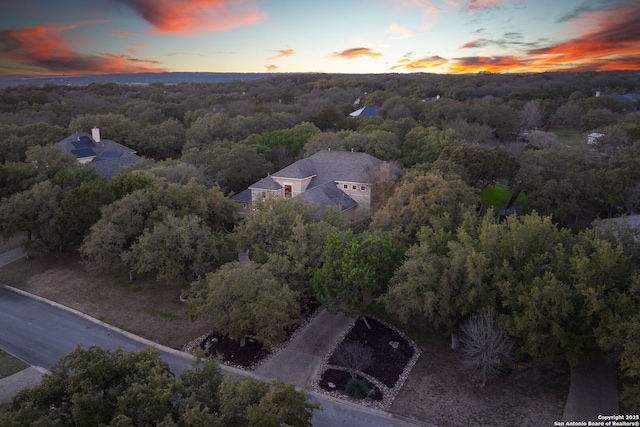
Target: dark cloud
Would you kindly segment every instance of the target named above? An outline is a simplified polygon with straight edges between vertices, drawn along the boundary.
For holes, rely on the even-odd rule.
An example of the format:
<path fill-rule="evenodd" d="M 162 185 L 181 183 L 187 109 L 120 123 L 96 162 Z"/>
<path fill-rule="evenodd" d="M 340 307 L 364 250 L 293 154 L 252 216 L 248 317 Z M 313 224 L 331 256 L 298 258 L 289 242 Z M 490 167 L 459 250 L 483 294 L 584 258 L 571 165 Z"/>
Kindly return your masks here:
<path fill-rule="evenodd" d="M 560 23 L 569 22 L 579 17 L 589 13 L 614 9 L 625 5 L 634 3 L 637 0 L 590 0 L 584 2 L 580 5 L 569 11 L 557 18 L 555 22 Z"/>

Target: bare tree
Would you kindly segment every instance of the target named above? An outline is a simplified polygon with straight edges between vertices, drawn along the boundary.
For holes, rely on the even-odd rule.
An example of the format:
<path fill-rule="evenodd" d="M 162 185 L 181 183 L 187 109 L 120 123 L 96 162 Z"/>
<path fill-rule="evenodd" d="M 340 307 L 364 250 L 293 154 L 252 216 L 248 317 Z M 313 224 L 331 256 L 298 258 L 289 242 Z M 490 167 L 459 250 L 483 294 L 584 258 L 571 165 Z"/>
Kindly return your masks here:
<path fill-rule="evenodd" d="M 554 133 L 542 131 L 532 131 L 528 138 L 528 143 L 532 146 L 536 148 L 543 149 L 559 149 L 561 146 L 556 135 Z"/>
<path fill-rule="evenodd" d="M 521 126 L 523 130 L 536 130 L 540 128 L 544 122 L 545 118 L 545 114 L 543 106 L 539 100 L 531 100 L 526 103 L 520 113 L 520 118 Z"/>
<path fill-rule="evenodd" d="M 464 366 L 475 369 L 479 371 L 482 377 L 482 388 L 486 383 L 487 377 L 498 375 L 509 362 L 512 358 L 514 343 L 507 335 L 501 325 L 497 322 L 495 312 L 492 308 L 479 315 L 473 316 L 462 325 L 461 330 L 462 334 L 461 339 L 462 345 L 462 349 L 465 354 Z"/>
<path fill-rule="evenodd" d="M 373 361 L 373 352 L 372 348 L 363 345 L 357 342 L 352 341 L 348 341 L 339 346 L 333 357 L 335 363 L 347 369 L 352 378 L 356 378 L 357 374 L 370 366 Z"/>

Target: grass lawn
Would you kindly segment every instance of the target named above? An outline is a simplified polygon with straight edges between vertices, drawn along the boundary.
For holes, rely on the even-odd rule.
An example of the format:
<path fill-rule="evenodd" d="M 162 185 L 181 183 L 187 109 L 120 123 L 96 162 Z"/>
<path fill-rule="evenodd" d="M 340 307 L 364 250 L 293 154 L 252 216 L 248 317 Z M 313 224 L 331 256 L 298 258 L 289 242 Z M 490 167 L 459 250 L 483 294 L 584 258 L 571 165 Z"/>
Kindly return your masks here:
<path fill-rule="evenodd" d="M 511 193 L 508 189 L 495 186 L 488 186 L 481 192 L 481 202 L 493 206 L 501 208 L 506 206 L 509 201 L 511 197 Z"/>
<path fill-rule="evenodd" d="M 0 378 L 4 378 L 21 371 L 29 366 L 19 359 L 12 356 L 1 349 L 0 350 Z"/>
<path fill-rule="evenodd" d="M 586 133 L 575 130 L 565 129 L 559 130 L 561 129 L 552 132 L 557 136 L 559 142 L 564 145 L 571 148 L 575 148 L 584 149 L 586 145 Z"/>
<path fill-rule="evenodd" d="M 187 306 L 179 300 L 180 291 L 188 285 L 180 283 L 167 284 L 155 281 L 153 276 L 141 276 L 134 281 L 129 281 L 126 273 L 102 277 L 89 276 L 84 270 L 77 254 L 61 253 L 53 253 L 48 256 L 16 261 L 0 269 L 0 283 L 9 285 L 60 303 L 127 331 L 179 350 L 190 341 L 209 332 L 210 328 L 204 321 L 192 322 L 188 314 Z"/>

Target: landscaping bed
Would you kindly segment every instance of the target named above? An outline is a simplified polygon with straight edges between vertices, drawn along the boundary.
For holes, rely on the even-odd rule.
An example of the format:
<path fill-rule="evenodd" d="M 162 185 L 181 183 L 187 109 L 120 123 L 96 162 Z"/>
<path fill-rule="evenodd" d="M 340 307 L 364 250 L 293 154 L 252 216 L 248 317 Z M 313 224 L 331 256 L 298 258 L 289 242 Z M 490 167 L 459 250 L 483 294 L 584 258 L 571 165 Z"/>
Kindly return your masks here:
<path fill-rule="evenodd" d="M 420 351 L 413 341 L 393 326 L 371 317 L 366 317 L 371 328 L 370 330 L 362 319 L 357 320 L 332 352 L 326 358 L 315 381 L 318 391 L 340 398 L 352 400 L 365 405 L 387 410 L 391 405 L 393 401 L 420 355 Z M 347 384 L 352 377 L 336 356 L 348 343 L 357 343 L 364 347 L 372 349 L 372 361 L 358 373 L 358 377 L 366 381 L 372 390 L 372 394 L 363 399 L 352 399 L 346 392 Z"/>
<path fill-rule="evenodd" d="M 320 306 L 316 300 L 312 298 L 302 302 L 301 313 L 301 320 L 294 325 L 287 332 L 287 339 L 285 343 L 275 348 L 271 349 L 266 348 L 261 342 L 249 336 L 245 339 L 245 344 L 242 348 L 239 341 L 220 334 L 210 333 L 198 338 L 183 348 L 183 351 L 191 353 L 198 347 L 204 351 L 205 356 L 218 359 L 220 363 L 242 369 L 249 370 L 253 370 L 282 348 L 301 330 L 305 327 L 308 323 L 319 311 Z"/>

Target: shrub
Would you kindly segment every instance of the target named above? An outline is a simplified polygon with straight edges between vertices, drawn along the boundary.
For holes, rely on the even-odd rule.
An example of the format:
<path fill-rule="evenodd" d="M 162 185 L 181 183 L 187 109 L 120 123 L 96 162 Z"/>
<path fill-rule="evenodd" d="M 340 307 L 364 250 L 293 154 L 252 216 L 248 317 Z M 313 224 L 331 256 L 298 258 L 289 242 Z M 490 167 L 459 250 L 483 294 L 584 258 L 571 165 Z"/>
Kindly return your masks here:
<path fill-rule="evenodd" d="M 356 399 L 361 399 L 368 395 L 370 389 L 366 381 L 362 379 L 353 378 L 348 381 L 345 392 L 346 391 L 349 396 Z"/>

